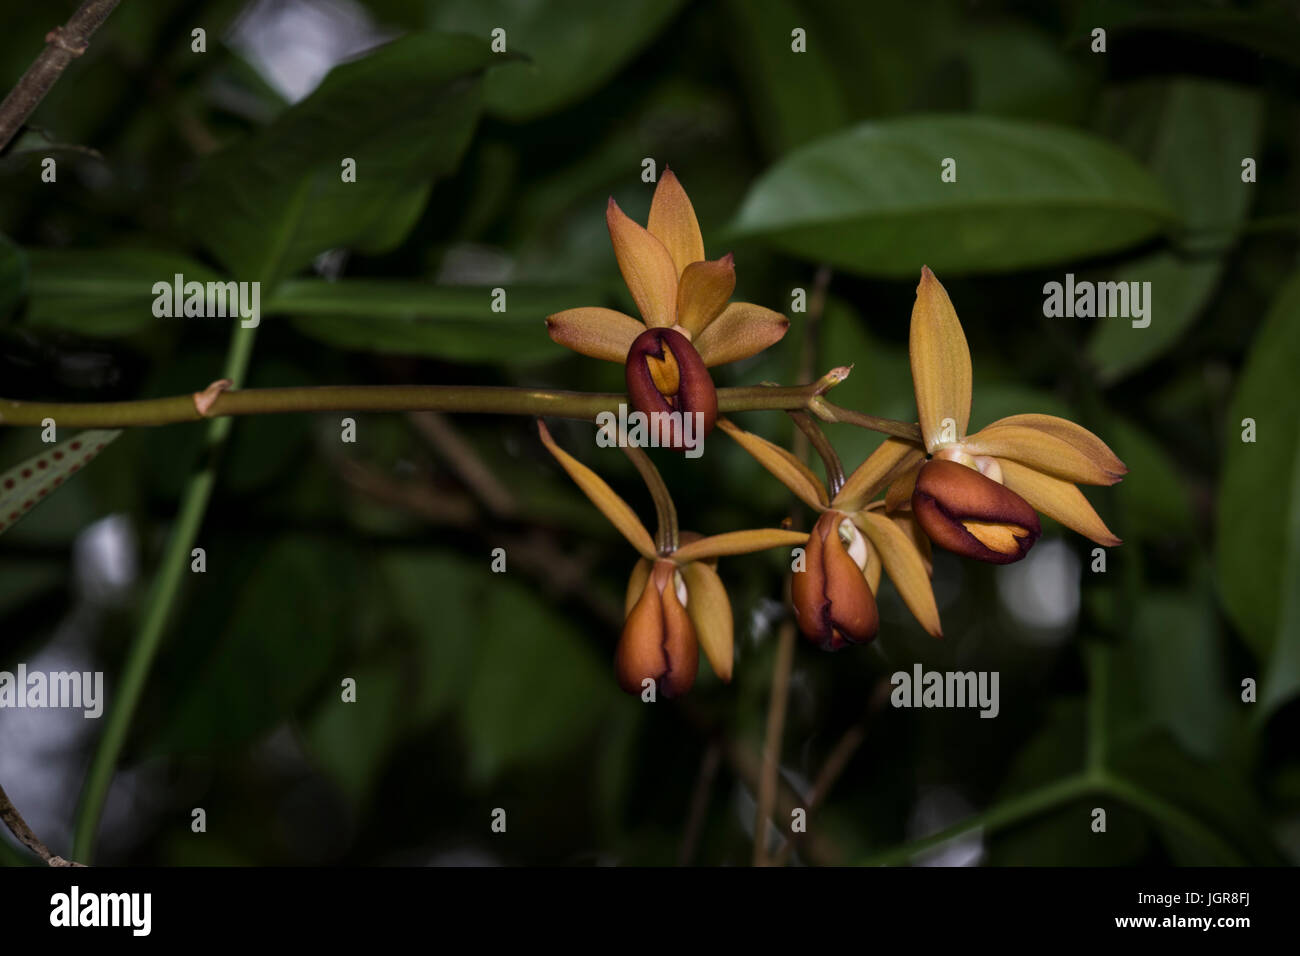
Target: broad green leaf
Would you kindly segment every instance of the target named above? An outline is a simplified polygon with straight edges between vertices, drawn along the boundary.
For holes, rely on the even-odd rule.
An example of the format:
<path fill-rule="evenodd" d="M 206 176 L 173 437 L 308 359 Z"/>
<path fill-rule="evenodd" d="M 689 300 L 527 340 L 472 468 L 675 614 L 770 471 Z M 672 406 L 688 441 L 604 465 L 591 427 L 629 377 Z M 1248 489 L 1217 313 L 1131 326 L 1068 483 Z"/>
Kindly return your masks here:
<path fill-rule="evenodd" d="M 1087 349 L 1103 381 L 1115 381 L 1169 350 L 1203 311 L 1217 285 L 1223 267 L 1222 254 L 1245 217 L 1255 186 L 1241 181 L 1241 159 L 1256 154 L 1263 123 L 1262 98 L 1256 90 L 1214 81 L 1182 77 L 1142 82 L 1117 90 L 1109 98 L 1103 127 L 1143 160 L 1169 190 L 1186 234 L 1179 251 L 1160 251 L 1125 264 L 1117 273 L 1099 277 L 1107 281 L 1150 282 L 1150 325 L 1136 328 L 1128 318 L 1102 319 Z"/>
<path fill-rule="evenodd" d="M 0 319 L 4 318 L 24 296 L 27 291 L 29 276 L 28 258 L 21 249 L 5 236 L 0 233 Z"/>
<path fill-rule="evenodd" d="M 368 662 L 350 675 L 357 681 L 356 701 L 342 701 L 341 691 L 328 693 L 317 711 L 303 726 L 302 735 L 308 752 L 320 768 L 329 774 L 354 803 L 362 803 L 367 799 L 404 727 L 406 715 L 403 711 L 403 670 L 395 660 Z"/>
<path fill-rule="evenodd" d="M 740 72 L 750 87 L 749 100 L 755 113 L 757 131 L 767 139 L 768 153 L 779 155 L 796 146 L 835 131 L 848 124 L 851 113 L 825 55 L 792 55 L 791 24 L 810 29 L 804 10 L 791 0 L 730 0 L 726 8 L 733 20 L 741 51 L 738 56 Z M 824 38 L 815 28 L 808 42 L 818 49 Z"/>
<path fill-rule="evenodd" d="M 867 123 L 796 150 L 774 165 L 753 185 L 732 227 L 737 236 L 761 239 L 793 255 L 863 274 L 914 277 L 926 263 L 941 276 L 978 272 L 997 272 L 1050 264 L 1116 250 L 1150 237 L 1170 223 L 1174 213 L 1160 185 L 1125 153 L 1093 137 L 1065 128 L 985 117 L 929 115 Z M 940 180 L 944 159 L 956 159 L 956 182 Z"/>
<path fill-rule="evenodd" d="M 1217 500 L 1217 571 L 1219 588 L 1226 610 L 1263 667 L 1259 701 L 1265 715 L 1300 691 L 1300 511 L 1300 393 L 1295 386 L 1296 369 L 1300 367 L 1300 278 L 1297 274 L 1281 289 L 1253 342 L 1227 415 L 1223 469 Z M 1253 419 L 1256 440 L 1243 442 L 1243 421 Z"/>
<path fill-rule="evenodd" d="M 222 278 L 210 268 L 184 256 L 166 252 L 112 247 L 105 249 L 38 249 L 30 251 L 31 269 L 30 294 L 25 323 L 34 326 L 100 337 L 127 335 L 152 326 L 202 320 L 179 318 L 162 319 L 154 317 L 154 283 L 163 282 L 173 286 L 175 274 L 184 275 L 184 281 L 215 282 Z"/>
<path fill-rule="evenodd" d="M 357 565 L 347 550 L 300 537 L 282 536 L 248 569 L 242 589 L 231 595 L 231 612 L 216 643 L 205 650 L 187 685 L 175 689 L 174 713 L 168 725 L 157 732 L 163 750 L 183 753 L 244 746 L 295 712 L 328 677 L 329 692 L 337 696 L 341 686 L 329 667 L 343 642 L 350 636 L 355 609 Z M 220 560 L 221 554 L 209 553 L 208 562 Z"/>
<path fill-rule="evenodd" d="M 1119 818 L 1144 820 L 1158 832 L 1163 844 L 1177 865 L 1246 864 L 1279 865 L 1283 862 L 1266 824 L 1267 816 L 1248 778 L 1239 768 L 1226 761 L 1205 762 L 1185 754 L 1163 731 L 1154 731 L 1113 750 L 1111 771 L 1123 780 L 1131 781 L 1161 802 L 1159 806 L 1121 796 L 1108 802 L 1108 826 Z M 1167 804 L 1177 815 L 1163 809 Z"/>
<path fill-rule="evenodd" d="M 181 197 L 178 214 L 183 225 L 220 260 L 236 280 L 273 282 L 307 265 L 317 254 L 335 247 L 353 247 L 368 253 L 384 252 L 400 243 L 420 215 L 434 180 L 454 170 L 468 142 L 479 114 L 481 72 L 493 58 L 484 40 L 439 34 L 416 34 L 399 39 L 362 59 L 333 69 L 313 94 L 283 113 L 265 130 L 207 159 L 196 181 Z M 343 182 L 342 161 L 349 158 L 356 161 L 356 182 Z"/>
<path fill-rule="evenodd" d="M 599 731 L 619 704 L 629 707 L 644 706 L 637 700 L 623 696 L 614 681 L 611 662 L 616 634 L 610 634 L 603 640 L 588 640 L 581 629 L 546 603 L 531 588 L 501 575 L 484 607 L 476 632 L 447 635 L 452 639 L 479 643 L 479 659 L 464 699 L 461 721 L 469 747 L 471 777 L 487 782 L 506 769 L 520 765 L 538 765 L 581 744 Z M 591 649 L 591 643 L 608 649 L 608 659 L 602 660 Z"/>
<path fill-rule="evenodd" d="M 295 327 L 305 335 L 337 347 L 358 350 L 419 355 L 462 361 L 498 364 L 555 360 L 571 353 L 551 340 L 544 324 L 546 315 L 577 306 L 598 304 L 605 299 L 599 287 L 588 285 L 544 286 L 503 285 L 505 311 L 493 311 L 494 289 L 490 287 L 451 286 L 383 280 L 293 280 L 285 282 L 266 305 L 266 313 L 292 315 Z"/>
<path fill-rule="evenodd" d="M 1231 683 L 1223 679 L 1224 667 L 1210 591 L 1198 580 L 1191 582 L 1192 594 L 1170 590 L 1144 590 L 1131 625 L 1132 654 L 1129 659 L 1137 674 L 1139 691 L 1134 695 L 1149 722 L 1164 727 L 1188 753 L 1207 761 L 1220 757 L 1227 737 L 1231 706 L 1241 707 L 1239 698 L 1231 692 Z"/>
<path fill-rule="evenodd" d="M 1117 417 L 1111 417 L 1105 426 L 1103 438 L 1125 463 L 1129 471 L 1122 481 L 1109 488 L 1088 489 L 1086 493 L 1104 516 L 1118 514 L 1122 521 L 1121 526 L 1111 528 L 1122 538 L 1161 541 L 1187 552 L 1188 542 L 1194 538 L 1194 525 L 1190 486 L 1178 467 L 1149 433 Z"/>
<path fill-rule="evenodd" d="M 655 37 L 676 13 L 683 0 L 629 0 L 616 4 L 593 0 L 549 0 L 546 4 L 529 0 L 443 0 L 433 6 L 431 26 L 436 29 L 467 34 L 489 41 L 495 28 L 504 30 L 507 56 L 494 54 L 501 62 L 487 74 L 484 102 L 491 113 L 512 120 L 530 119 L 578 101 L 586 93 L 604 87 L 617 70 Z"/>
<path fill-rule="evenodd" d="M 1009 21 L 977 25 L 959 34 L 956 41 L 957 52 L 965 61 L 970 71 L 972 107 L 977 112 L 1010 117 L 1065 123 L 1081 118 L 1088 103 L 1090 84 L 1086 72 L 1060 48 L 1060 44 L 1046 34 L 1027 24 Z"/>

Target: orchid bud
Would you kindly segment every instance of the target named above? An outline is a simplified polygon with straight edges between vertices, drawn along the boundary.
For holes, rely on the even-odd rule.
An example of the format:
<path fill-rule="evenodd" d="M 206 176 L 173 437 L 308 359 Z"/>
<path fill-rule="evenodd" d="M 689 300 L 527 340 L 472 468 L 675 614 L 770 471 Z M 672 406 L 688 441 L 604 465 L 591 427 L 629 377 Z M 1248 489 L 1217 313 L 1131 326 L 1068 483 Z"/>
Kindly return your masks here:
<path fill-rule="evenodd" d="M 677 697 L 687 692 L 694 683 L 698 666 L 698 645 L 694 627 L 686 610 L 687 595 L 684 580 L 671 561 L 657 560 L 650 570 L 639 598 L 628 613 L 616 652 L 615 667 L 620 686 L 630 694 L 641 694 L 646 678 L 655 681 L 657 690 L 666 697 Z"/>
<path fill-rule="evenodd" d="M 717 418 L 717 399 L 716 390 L 700 355 L 687 337 L 671 328 L 649 328 L 634 340 L 628 352 L 625 368 L 628 394 L 633 408 L 651 417 L 651 427 L 659 445 L 680 450 L 693 449 L 712 431 Z M 687 423 L 686 416 L 701 415 Z"/>
<path fill-rule="evenodd" d="M 935 458 L 923 465 L 918 475 L 911 501 L 913 514 L 924 532 L 932 541 L 957 554 L 995 564 L 1008 564 L 1022 559 L 1040 535 L 1040 525 L 1037 513 L 1022 497 L 974 468 L 952 461 Z"/>
<path fill-rule="evenodd" d="M 876 603 L 864 571 L 868 556 L 867 543 L 861 533 L 842 512 L 826 511 L 819 519 L 807 541 L 804 569 L 792 575 L 792 598 L 799 626 L 804 636 L 826 650 L 838 650 L 850 643 L 865 643 L 876 635 L 879 621 Z"/>

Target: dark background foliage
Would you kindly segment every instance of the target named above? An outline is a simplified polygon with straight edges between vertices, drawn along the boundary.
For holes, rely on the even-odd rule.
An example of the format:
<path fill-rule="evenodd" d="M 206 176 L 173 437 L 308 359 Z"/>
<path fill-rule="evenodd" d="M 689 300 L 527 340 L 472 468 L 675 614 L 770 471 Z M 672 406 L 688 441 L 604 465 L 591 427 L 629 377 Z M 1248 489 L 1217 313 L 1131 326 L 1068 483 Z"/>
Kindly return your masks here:
<path fill-rule="evenodd" d="M 865 735 L 794 858 L 806 862 L 860 862 L 1079 770 L 1089 738 L 1152 802 L 1090 798 L 968 834 L 944 850 L 944 862 L 1103 864 L 1294 861 L 1300 854 L 1300 602 L 1300 283 L 1296 271 L 1299 23 L 1289 3 L 949 3 L 386 0 L 317 3 L 155 0 L 122 4 L 0 160 L 0 395 L 29 400 L 98 401 L 188 393 L 220 376 L 230 323 L 153 317 L 150 286 L 175 274 L 263 281 L 263 315 L 247 385 L 441 383 L 621 390 L 618 367 L 569 354 L 546 338 L 542 316 L 565 307 L 602 303 L 630 309 L 604 231 L 608 195 L 643 222 L 653 187 L 640 179 L 643 158 L 674 168 L 695 202 L 710 257 L 735 250 L 739 297 L 785 311 L 823 261 L 836 268 L 816 345 L 817 368 L 855 364 L 835 401 L 883 416 L 912 418 L 906 323 L 923 262 L 944 281 L 967 331 L 975 365 L 974 427 L 1019 411 L 1061 413 L 1099 432 L 1132 469 L 1123 484 L 1088 496 L 1124 542 L 1094 574 L 1090 543 L 1051 524 L 1027 562 L 1000 570 L 938 556 L 934 581 L 947 637 L 929 640 L 885 584 L 879 642 L 835 655 L 797 648 L 782 757 L 784 784 L 803 796 L 846 731 Z M 403 415 L 360 415 L 357 444 L 340 444 L 338 415 L 238 419 L 200 535 L 208 571 L 186 576 L 110 796 L 98 859 L 121 863 L 748 862 L 752 848 L 754 785 L 781 609 L 781 554 L 723 560 L 737 621 L 737 674 L 725 687 L 707 669 L 686 701 L 648 706 L 617 691 L 610 664 L 632 552 L 544 454 L 531 419 L 467 416 L 421 428 Z M 201 425 L 133 430 L 0 542 L 0 667 L 99 667 L 112 693 L 187 478 L 199 463 Z M 64 850 L 99 723 L 50 711 L 0 714 L 0 781 L 55 852 Z M 706 533 L 777 523 L 792 510 L 789 494 L 721 438 L 699 463 L 657 455 L 687 527 Z M 1001 672 L 1001 713 L 897 710 L 881 702 L 890 672 L 924 666 Z M 1044 318 L 1042 285 L 1065 276 L 1152 282 L 1154 320 Z M 7 4 L 0 22 L 0 79 L 14 83 L 73 3 Z M 608 478 L 649 520 L 651 503 L 623 456 L 594 448 L 590 425 L 556 423 L 557 440 Z M 788 339 L 761 357 L 716 371 L 719 385 L 796 380 L 805 316 L 794 313 Z M 5 466 L 39 447 L 34 428 L 0 431 Z M 880 438 L 836 425 L 831 436 L 852 465 Z M 789 419 L 765 411 L 738 416 L 744 426 L 788 442 Z M 482 460 L 501 486 L 486 500 L 456 465 Z M 511 56 L 488 51 L 492 28 L 506 28 Z M 958 184 L 938 182 L 943 156 L 958 158 Z M 358 183 L 339 184 L 341 157 L 357 159 Z M 357 678 L 358 703 L 339 703 L 339 680 Z M 1088 828 L 1095 805 L 1110 810 L 1105 836 Z M 58 159 L 57 184 L 39 181 L 43 157 Z M 191 808 L 207 809 L 208 833 L 191 833 Z M 508 574 L 488 571 L 496 546 L 509 553 Z M 495 807 L 508 810 L 508 834 L 488 830 Z M 1242 158 L 1258 160 L 1258 183 L 1241 183 Z M 1259 681 L 1259 703 L 1241 702 L 1242 679 Z M 191 53 L 192 28 L 207 29 L 208 52 Z M 489 310 L 495 286 L 508 289 L 508 312 Z M 1242 418 L 1257 420 L 1258 442 L 1241 442 Z M 793 28 L 806 30 L 808 53 L 791 53 Z M 1106 53 L 1090 50 L 1096 26 L 1107 29 Z"/>

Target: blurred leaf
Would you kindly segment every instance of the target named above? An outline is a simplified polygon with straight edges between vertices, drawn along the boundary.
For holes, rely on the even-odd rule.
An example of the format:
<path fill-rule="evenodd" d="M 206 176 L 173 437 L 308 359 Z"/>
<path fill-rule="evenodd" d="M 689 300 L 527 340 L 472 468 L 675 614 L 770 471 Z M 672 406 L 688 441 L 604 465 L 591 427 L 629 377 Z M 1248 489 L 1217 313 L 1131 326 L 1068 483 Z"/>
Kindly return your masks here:
<path fill-rule="evenodd" d="M 1224 856 L 1231 851 L 1247 863 L 1276 866 L 1282 862 L 1265 823 L 1267 816 L 1252 792 L 1249 780 L 1231 766 L 1222 762 L 1208 763 L 1187 756 L 1160 731 L 1149 734 L 1116 751 L 1111 759 L 1114 771 L 1194 819 L 1195 830 L 1174 823 L 1165 815 L 1125 800 L 1118 805 L 1112 800 L 1111 820 L 1120 814 L 1142 815 L 1162 834 L 1163 842 L 1178 866 L 1235 863 Z M 1217 837 L 1218 847 L 1208 845 L 1201 837 L 1205 831 Z"/>
<path fill-rule="evenodd" d="M 1016 118 L 1049 121 L 1061 124 L 1074 122 L 1082 117 L 1088 101 L 1090 82 L 1084 71 L 1066 55 L 1058 43 L 1040 30 L 1023 22 L 1008 21 L 991 24 L 973 24 L 957 38 L 958 50 L 971 71 L 972 105 L 976 112 Z"/>
<path fill-rule="evenodd" d="M 171 723 L 159 733 L 164 750 L 186 753 L 245 745 L 295 712 L 324 679 L 340 645 L 349 632 L 352 603 L 350 583 L 355 580 L 355 565 L 346 551 L 303 538 L 282 536 L 264 552 L 235 600 L 221 640 L 210 648 L 188 687 L 181 688 Z M 342 675 L 328 683 L 334 696 L 338 696 Z M 211 550 L 207 555 L 208 564 L 222 560 L 223 555 Z"/>
<path fill-rule="evenodd" d="M 485 104 L 491 113 L 514 121 L 533 118 L 573 103 L 590 91 L 600 88 L 674 17 L 683 0 L 624 0 L 616 5 L 598 0 L 551 0 L 545 4 L 522 0 L 442 0 L 433 6 L 432 27 L 449 32 L 467 33 L 488 42 L 494 29 L 506 30 L 507 53 L 523 57 L 502 62 L 489 72 L 485 86 Z"/>
<path fill-rule="evenodd" d="M 26 316 L 27 325 L 102 337 L 126 335 L 154 325 L 186 322 L 186 318 L 160 319 L 153 315 L 154 283 L 173 283 L 175 274 L 182 274 L 186 281 L 210 282 L 220 280 L 219 274 L 192 259 L 173 253 L 110 246 L 92 249 L 31 249 L 31 291 Z"/>
<path fill-rule="evenodd" d="M 849 122 L 850 113 L 825 55 L 793 54 L 791 30 L 797 25 L 809 29 L 803 10 L 789 0 L 729 0 L 727 10 L 738 34 L 737 57 L 739 70 L 750 86 L 749 100 L 756 114 L 757 131 L 767 140 L 768 152 L 776 155 L 844 127 Z M 809 42 L 816 46 L 823 37 L 815 32 Z"/>
<path fill-rule="evenodd" d="M 302 731 L 306 747 L 319 766 L 334 779 L 354 803 L 362 803 L 369 795 L 404 724 L 401 690 L 402 671 L 392 659 L 365 663 L 360 670 L 346 674 L 356 680 L 357 693 L 355 702 L 343 702 L 340 689 L 326 697 L 320 708 L 304 726 Z"/>
<path fill-rule="evenodd" d="M 1101 141 L 1073 130 L 985 117 L 933 115 L 868 123 L 797 149 L 766 172 L 752 187 L 732 227 L 739 236 L 762 238 L 790 254 L 864 274 L 914 277 L 924 263 L 942 274 L 1007 271 L 1111 251 L 1151 236 L 1168 223 L 1174 214 L 1158 183 L 1125 154 Z M 957 159 L 957 182 L 941 182 L 941 162 L 946 158 Z"/>
<path fill-rule="evenodd" d="M 440 552 L 422 553 L 392 553 L 383 560 L 384 579 L 392 586 L 395 612 L 413 638 L 410 669 L 415 690 L 407 705 L 408 719 L 414 727 L 432 721 L 456 706 L 466 691 L 478 659 L 481 643 L 474 639 L 480 628 L 479 611 L 488 601 L 493 580 L 487 568 L 487 557 L 478 567 L 464 555 Z"/>
<path fill-rule="evenodd" d="M 557 754 L 571 750 L 605 726 L 615 705 L 644 706 L 639 700 L 624 697 L 617 688 L 609 661 L 599 662 L 583 643 L 582 631 L 529 588 L 499 575 L 490 600 L 484 604 L 477 631 L 455 635 L 456 639 L 477 642 L 480 657 L 464 699 L 461 721 L 470 748 L 470 775 L 477 781 L 487 783 L 504 770 L 519 764 L 540 765 Z M 611 662 L 615 634 L 606 639 Z"/>
<path fill-rule="evenodd" d="M 1194 521 L 1189 487 L 1178 465 L 1170 459 L 1153 437 L 1135 426 L 1117 417 L 1112 417 L 1107 424 L 1103 438 L 1126 464 L 1129 472 L 1120 483 L 1110 488 L 1090 492 L 1095 504 L 1103 502 L 1108 495 L 1114 495 L 1123 517 L 1123 527 L 1111 527 L 1120 537 L 1164 541 L 1183 550 L 1189 560 L 1194 549 L 1186 543 L 1193 540 Z M 1110 514 L 1114 508 L 1113 504 L 1103 511 Z"/>
<path fill-rule="evenodd" d="M 1258 9 L 1234 9 L 1203 0 L 1147 0 L 1139 5 L 1126 0 L 1089 0 L 1079 7 L 1074 33 L 1086 38 L 1098 24 L 1104 24 L 1110 34 L 1134 43 L 1142 32 L 1169 31 L 1187 34 L 1261 53 L 1287 63 L 1300 64 L 1300 24 L 1287 3 L 1260 4 Z"/>
<path fill-rule="evenodd" d="M 0 233 L 0 318 L 4 318 L 27 293 L 29 270 L 27 257 L 20 248 L 6 236 Z"/>
<path fill-rule="evenodd" d="M 299 269 L 325 250 L 346 245 L 372 254 L 393 248 L 405 237 L 423 210 L 433 180 L 455 169 L 479 116 L 480 72 L 492 59 L 485 41 L 439 34 L 416 34 L 397 40 L 362 59 L 334 68 L 311 96 L 284 112 L 265 130 L 207 159 L 196 183 L 180 199 L 179 220 L 240 280 L 275 281 Z M 342 182 L 342 159 L 356 159 L 356 182 Z"/>
<path fill-rule="evenodd" d="M 1181 252 L 1162 251 L 1125 264 L 1109 281 L 1150 282 L 1150 326 L 1140 329 L 1121 317 L 1101 322 L 1087 352 L 1104 381 L 1115 381 L 1169 350 L 1201 313 L 1217 285 L 1229 239 L 1244 220 L 1255 185 L 1240 181 L 1241 158 L 1256 154 L 1263 123 L 1263 106 L 1258 91 L 1221 82 L 1182 77 L 1134 84 L 1111 95 L 1103 126 L 1144 161 L 1167 188 L 1188 234 Z"/>
<path fill-rule="evenodd" d="M 1133 699 L 1148 724 L 1164 727 L 1188 753 L 1206 761 L 1221 756 L 1227 737 L 1231 703 L 1240 699 L 1225 688 L 1224 671 L 1213 606 L 1207 586 L 1195 580 L 1189 591 L 1145 589 L 1131 625 L 1132 653 L 1128 659 L 1136 674 L 1138 687 Z"/>
<path fill-rule="evenodd" d="M 1231 403 L 1225 437 L 1224 468 L 1218 492 L 1217 555 L 1219 589 L 1227 611 L 1263 667 L 1259 704 L 1265 716 L 1300 690 L 1300 556 L 1300 393 L 1295 386 L 1296 369 L 1300 367 L 1300 275 L 1295 275 L 1282 287 L 1255 337 Z M 1252 418 L 1256 425 L 1256 442 L 1242 442 L 1242 420 Z"/>
<path fill-rule="evenodd" d="M 285 282 L 267 303 L 264 312 L 294 315 L 294 326 L 305 335 L 340 348 L 380 352 L 421 355 L 468 362 L 501 364 L 555 360 L 567 353 L 548 336 L 544 317 L 562 309 L 603 303 L 605 297 L 599 288 L 591 285 L 523 286 L 505 283 L 505 312 L 493 312 L 493 288 L 378 280 L 293 280 Z"/>

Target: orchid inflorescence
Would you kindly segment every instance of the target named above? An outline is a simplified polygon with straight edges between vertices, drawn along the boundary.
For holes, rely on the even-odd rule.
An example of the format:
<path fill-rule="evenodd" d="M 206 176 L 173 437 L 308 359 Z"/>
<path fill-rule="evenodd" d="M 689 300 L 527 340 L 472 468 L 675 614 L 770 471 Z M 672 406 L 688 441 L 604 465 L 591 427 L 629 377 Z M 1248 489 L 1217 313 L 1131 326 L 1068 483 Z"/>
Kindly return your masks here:
<path fill-rule="evenodd" d="M 541 439 L 570 476 L 641 555 L 628 581 L 624 625 L 614 658 L 618 682 L 628 693 L 641 694 L 649 681 L 670 698 L 689 691 L 697 675 L 699 646 L 722 681 L 730 681 L 734 656 L 732 610 L 716 567 L 717 558 L 779 547 L 801 548 L 792 564 L 791 601 L 799 630 L 808 640 L 828 651 L 873 640 L 880 626 L 875 596 L 886 573 L 915 619 L 935 638 L 943 635 L 932 586 L 932 544 L 985 563 L 1006 564 L 1023 559 L 1040 535 L 1039 512 L 1103 546 L 1120 544 L 1077 487 L 1081 484 L 1113 485 L 1127 468 L 1101 439 L 1075 422 L 1043 414 L 1015 414 L 968 435 L 972 401 L 972 364 L 965 335 L 946 291 L 930 270 L 923 266 L 911 318 L 909 349 L 920 439 L 890 437 L 831 490 L 792 452 L 717 416 L 717 396 L 706 368 L 754 355 L 781 339 L 790 324 L 784 316 L 760 306 L 729 301 L 736 283 L 733 257 L 707 260 L 693 207 L 675 175 L 666 170 L 655 191 L 646 228 L 629 219 L 611 198 L 606 219 L 620 270 L 644 322 L 608 308 L 573 308 L 546 318 L 552 339 L 584 355 L 624 363 L 631 407 L 661 423 L 657 444 L 683 449 L 679 413 L 702 415 L 704 435 L 717 426 L 819 515 L 810 533 L 760 528 L 704 537 L 685 533 L 656 541 L 629 505 L 590 469 L 559 448 L 539 421 Z"/>

